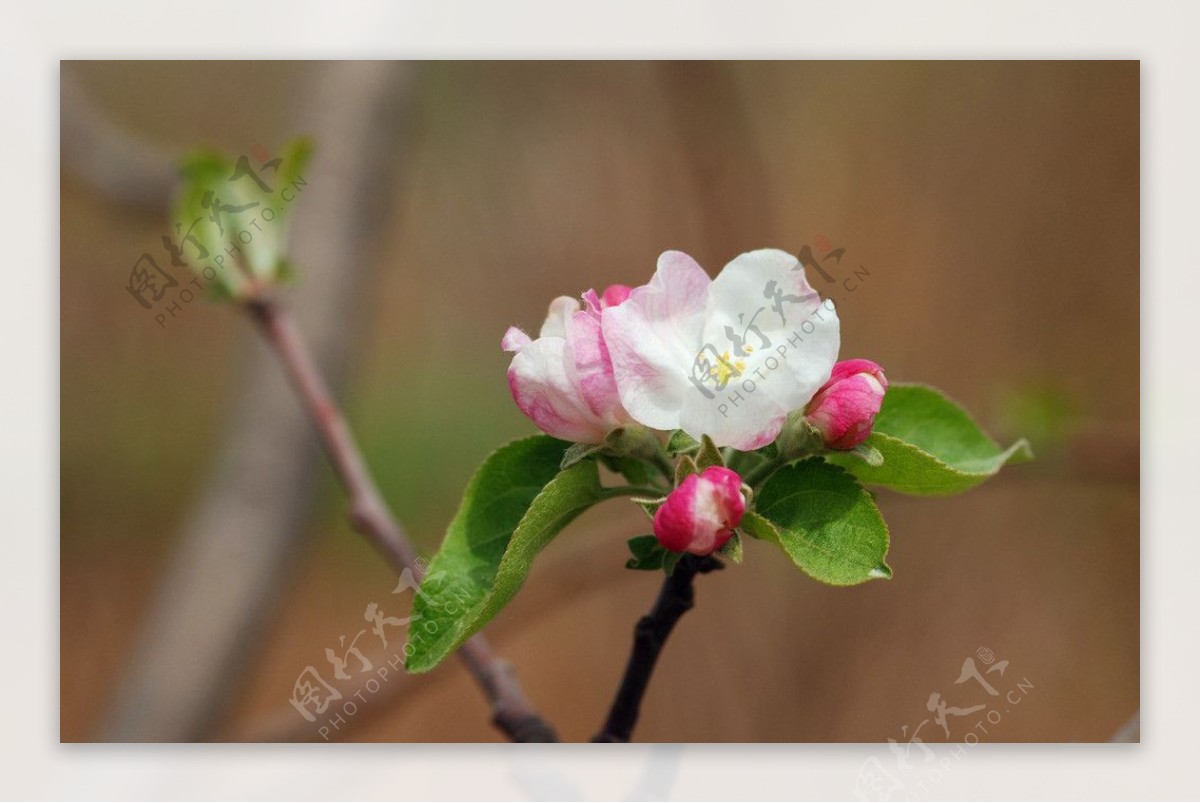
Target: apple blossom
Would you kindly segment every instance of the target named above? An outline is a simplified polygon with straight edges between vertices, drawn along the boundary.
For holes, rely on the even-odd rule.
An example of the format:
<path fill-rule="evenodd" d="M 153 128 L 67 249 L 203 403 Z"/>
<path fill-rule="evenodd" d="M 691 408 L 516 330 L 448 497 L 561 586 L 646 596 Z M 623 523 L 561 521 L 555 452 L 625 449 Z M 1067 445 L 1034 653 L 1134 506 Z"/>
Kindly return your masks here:
<path fill-rule="evenodd" d="M 779 250 L 762 249 L 737 256 L 712 280 L 690 256 L 676 250 L 662 253 L 650 284 L 633 289 L 625 302 L 602 310 L 603 340 L 607 346 L 621 403 L 633 420 L 657 430 L 681 429 L 696 439 L 707 433 L 717 445 L 752 451 L 775 439 L 790 411 L 802 409 L 830 375 L 839 347 L 839 323 L 832 301 L 823 301 L 808 283 L 798 258 Z"/>
<path fill-rule="evenodd" d="M 725 544 L 741 521 L 747 505 L 741 491 L 742 479 L 736 472 L 722 466 L 712 466 L 697 474 L 691 474 L 670 494 L 655 513 L 653 524 L 655 536 L 665 549 L 675 552 L 688 552 L 701 556 L 710 554 Z"/>
<path fill-rule="evenodd" d="M 515 353 L 508 370 L 509 387 L 519 409 L 543 431 L 555 437 L 581 443 L 600 443 L 612 429 L 633 422 L 623 406 L 617 392 L 612 363 L 601 329 L 601 311 L 621 303 L 628 295 L 628 288 L 615 284 L 598 297 L 593 289 L 583 294 L 583 304 L 567 295 L 554 299 L 536 340 L 517 327 L 509 327 L 502 340 L 502 349 Z"/>
<path fill-rule="evenodd" d="M 875 363 L 864 359 L 854 359 L 837 363 L 833 368 L 830 379 L 815 395 L 806 409 L 806 419 L 821 435 L 827 448 L 837 450 L 850 450 L 862 443 L 871 433 L 875 418 L 880 409 L 888 384 L 881 367 Z"/>

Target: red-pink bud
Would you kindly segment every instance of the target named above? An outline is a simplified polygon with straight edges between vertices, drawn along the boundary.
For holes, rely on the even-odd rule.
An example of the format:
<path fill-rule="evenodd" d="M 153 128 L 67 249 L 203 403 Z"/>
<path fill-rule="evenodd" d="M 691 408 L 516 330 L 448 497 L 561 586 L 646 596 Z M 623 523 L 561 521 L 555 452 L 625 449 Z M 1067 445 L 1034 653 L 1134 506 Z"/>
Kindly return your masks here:
<path fill-rule="evenodd" d="M 614 284 L 606 288 L 601 297 L 601 306 L 605 308 L 617 306 L 625 301 L 630 295 L 633 288 L 627 285 L 619 284 Z"/>
<path fill-rule="evenodd" d="M 806 408 L 806 420 L 821 433 L 827 449 L 850 450 L 862 443 L 871 433 L 876 415 L 879 411 L 888 383 L 880 366 L 868 360 L 855 359 L 839 362 L 833 367 L 830 379 L 814 396 Z"/>
<path fill-rule="evenodd" d="M 735 471 L 714 465 L 697 474 L 690 475 L 670 494 L 654 515 L 654 534 L 663 547 L 674 552 L 688 552 L 698 555 L 708 555 L 723 546 L 729 539 L 740 522 L 745 511 L 745 500 L 741 492 L 742 479 Z"/>

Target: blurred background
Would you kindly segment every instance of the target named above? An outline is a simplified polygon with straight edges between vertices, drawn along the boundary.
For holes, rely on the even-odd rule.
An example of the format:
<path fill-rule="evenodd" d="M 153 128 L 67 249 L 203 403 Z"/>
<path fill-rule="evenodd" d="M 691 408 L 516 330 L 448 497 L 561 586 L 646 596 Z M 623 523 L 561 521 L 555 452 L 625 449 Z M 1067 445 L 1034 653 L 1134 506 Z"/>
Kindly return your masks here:
<path fill-rule="evenodd" d="M 536 331 L 553 296 L 649 279 L 660 251 L 684 249 L 714 274 L 736 254 L 756 248 L 845 247 L 831 285 L 809 278 L 840 305 L 844 357 L 879 361 L 893 381 L 927 381 L 961 402 L 1001 441 L 1027 435 L 1039 457 L 958 498 L 916 499 L 881 491 L 878 502 L 891 527 L 893 580 L 851 588 L 821 587 L 768 548 L 748 543 L 744 565 L 700 579 L 697 602 L 666 648 L 635 735 L 639 741 L 909 741 L 961 741 L 968 721 L 952 718 L 946 735 L 925 704 L 934 692 L 952 706 L 986 703 L 975 683 L 956 684 L 967 658 L 1010 662 L 987 678 L 1001 690 L 1029 686 L 981 741 L 1106 741 L 1139 709 L 1139 66 L 1136 62 L 308 63 L 276 62 L 63 62 L 62 67 L 61 310 L 61 740 L 322 740 L 289 703 L 297 677 L 310 665 L 332 680 L 324 651 L 356 637 L 369 602 L 402 617 L 412 596 L 391 594 L 397 579 L 344 520 L 344 500 L 276 366 L 238 309 L 194 299 L 162 325 L 124 289 L 141 253 L 161 253 L 175 160 L 199 144 L 229 153 L 274 152 L 296 134 L 312 134 L 318 150 L 296 207 L 292 254 L 299 280 L 285 293 L 329 375 L 386 498 L 423 552 L 433 554 L 471 472 L 499 443 L 534 432 L 510 400 L 499 338 L 510 323 Z M 587 740 L 599 727 L 627 657 L 633 625 L 655 598 L 659 577 L 623 569 L 627 538 L 647 531 L 640 510 L 618 500 L 589 511 L 544 551 L 523 591 L 486 631 L 537 707 L 568 740 Z M 495 741 L 485 702 L 460 665 L 451 660 L 430 675 L 390 680 L 329 738 L 353 741 Z M 382 666 L 392 653 L 361 640 L 366 658 Z"/>

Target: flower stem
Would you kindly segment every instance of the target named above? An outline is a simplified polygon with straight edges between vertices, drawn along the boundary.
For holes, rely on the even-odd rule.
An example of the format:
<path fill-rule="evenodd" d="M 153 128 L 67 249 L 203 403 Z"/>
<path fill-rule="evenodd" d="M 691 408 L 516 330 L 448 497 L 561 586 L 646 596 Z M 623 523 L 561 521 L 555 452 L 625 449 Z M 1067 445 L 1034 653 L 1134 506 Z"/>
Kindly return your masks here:
<path fill-rule="evenodd" d="M 642 701 L 660 653 L 677 622 L 694 604 L 693 581 L 696 575 L 724 568 L 716 557 L 685 554 L 676 565 L 672 573 L 666 577 L 654 605 L 648 615 L 641 618 L 635 627 L 633 648 L 619 687 L 602 730 L 593 738 L 592 742 L 629 742 L 638 718 Z"/>
<path fill-rule="evenodd" d="M 673 488 L 675 480 L 675 466 L 660 451 L 655 457 L 653 463 L 665 479 L 668 486 Z"/>
<path fill-rule="evenodd" d="M 799 458 L 792 456 L 776 456 L 778 457 L 768 459 L 746 473 L 743 477 L 743 482 L 753 487 L 756 487 L 788 463 Z"/>
<path fill-rule="evenodd" d="M 603 499 L 609 499 L 624 496 L 631 496 L 642 497 L 650 499 L 658 499 L 664 496 L 666 492 L 661 488 L 648 486 L 623 485 L 604 488 L 602 489 Z"/>

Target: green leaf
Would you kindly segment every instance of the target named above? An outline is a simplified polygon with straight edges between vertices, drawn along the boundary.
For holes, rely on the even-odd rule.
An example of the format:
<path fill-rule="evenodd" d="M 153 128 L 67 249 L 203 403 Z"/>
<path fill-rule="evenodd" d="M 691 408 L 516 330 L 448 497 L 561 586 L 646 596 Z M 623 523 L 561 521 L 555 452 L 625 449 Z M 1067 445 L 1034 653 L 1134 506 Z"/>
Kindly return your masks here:
<path fill-rule="evenodd" d="M 590 506 L 615 494 L 600 485 L 596 461 L 585 461 L 559 473 L 558 466 L 567 444 L 544 435 L 512 442 L 491 455 L 473 477 L 439 551 L 434 558 L 413 607 L 414 618 L 409 642 L 413 649 L 405 664 L 410 672 L 424 672 L 434 667 L 497 614 L 522 586 L 534 558 L 560 530 Z"/>
<path fill-rule="evenodd" d="M 559 466 L 560 470 L 564 470 L 577 464 L 589 457 L 602 451 L 604 448 L 602 444 L 572 443 L 564 452 Z"/>
<path fill-rule="evenodd" d="M 682 430 L 673 430 L 670 435 L 666 447 L 667 452 L 673 456 L 681 454 L 694 454 L 700 447 L 700 443 Z"/>
<path fill-rule="evenodd" d="M 735 564 L 741 564 L 743 559 L 743 546 L 739 535 L 735 532 L 732 536 L 717 552 L 721 556 L 725 557 Z"/>
<path fill-rule="evenodd" d="M 312 153 L 311 142 L 301 137 L 288 143 L 275 158 L 262 165 L 244 155 L 235 160 L 211 150 L 194 151 L 183 160 L 180 170 L 183 181 L 171 209 L 172 234 L 163 238 L 165 247 L 178 249 L 178 256 L 193 272 L 221 287 L 219 297 L 242 298 L 250 291 L 251 277 L 267 282 L 288 280 L 291 269 L 286 252 L 289 215 L 305 182 L 302 175 Z"/>
<path fill-rule="evenodd" d="M 646 498 L 635 497 L 631 501 L 640 506 L 652 522 L 657 510 L 666 502 L 666 497 L 654 498 Z"/>
<path fill-rule="evenodd" d="M 1008 463 L 1032 459 L 1032 453 L 1023 438 L 1004 450 L 976 424 L 963 409 L 934 389 L 923 385 L 895 384 L 887 390 L 871 436 L 864 444 L 878 451 L 883 460 L 882 465 L 874 466 L 853 457 L 830 453 L 825 458 L 845 467 L 864 483 L 880 485 L 902 492 L 920 495 L 945 495 L 965 491 L 983 482 Z"/>
<path fill-rule="evenodd" d="M 565 451 L 560 469 L 566 469 L 588 458 L 598 457 L 612 470 L 622 474 L 636 484 L 643 484 L 650 478 L 646 465 L 659 463 L 667 465 L 655 433 L 642 425 L 630 424 L 612 429 L 599 444 L 574 443 Z"/>
<path fill-rule="evenodd" d="M 632 556 L 626 563 L 626 568 L 637 570 L 660 570 L 663 566 L 664 557 L 667 553 L 654 535 L 643 535 L 629 539 L 627 543 Z"/>
<path fill-rule="evenodd" d="M 682 455 L 676 465 L 674 481 L 676 487 L 682 484 L 685 479 L 689 476 L 700 472 L 694 460 L 689 455 Z"/>
<path fill-rule="evenodd" d="M 883 455 L 874 447 L 867 443 L 862 443 L 845 453 L 854 456 L 862 460 L 872 467 L 879 467 L 883 465 L 884 461 Z"/>
<path fill-rule="evenodd" d="M 849 473 L 818 458 L 812 458 L 779 470 L 765 484 L 758 498 L 757 511 L 745 514 L 740 526 L 748 535 L 777 544 L 804 571 L 815 579 L 833 585 L 853 585 L 877 578 L 891 578 L 891 570 L 885 563 L 889 542 L 888 530 L 870 494 L 859 486 Z"/>
<path fill-rule="evenodd" d="M 823 446 L 823 438 L 813 425 L 808 422 L 803 408 L 789 413 L 774 444 L 776 448 L 776 454 L 790 460 L 800 458 L 821 450 Z"/>
<path fill-rule="evenodd" d="M 701 446 L 695 456 L 695 462 L 698 468 L 702 471 L 710 467 L 717 466 L 725 466 L 724 459 L 721 451 L 707 434 L 702 436 Z"/>
<path fill-rule="evenodd" d="M 772 453 L 768 458 L 767 449 L 774 451 L 774 443 L 762 449 L 751 452 L 744 452 L 733 450 L 726 462 L 727 467 L 744 477 L 769 459 L 775 457 Z"/>
<path fill-rule="evenodd" d="M 664 549 L 662 561 L 662 569 L 667 576 L 671 575 L 679 561 L 682 557 L 684 553 L 680 552 L 674 552 Z"/>
<path fill-rule="evenodd" d="M 605 462 L 611 469 L 625 477 L 629 482 L 635 485 L 646 485 L 650 483 L 652 474 L 647 463 L 635 458 L 627 457 L 609 457 Z"/>
<path fill-rule="evenodd" d="M 172 234 L 163 238 L 163 246 L 178 248 L 179 256 L 195 274 L 203 275 L 205 266 L 216 272 L 214 281 L 223 291 L 218 297 L 239 298 L 250 284 L 242 269 L 224 249 L 231 248 L 228 239 L 210 218 L 211 210 L 203 204 L 205 196 L 221 196 L 222 188 L 233 171 L 233 163 L 215 151 L 200 150 L 187 155 L 179 168 L 183 180 L 172 207 L 171 218 Z"/>

